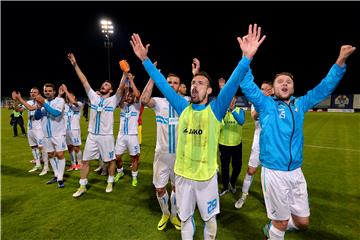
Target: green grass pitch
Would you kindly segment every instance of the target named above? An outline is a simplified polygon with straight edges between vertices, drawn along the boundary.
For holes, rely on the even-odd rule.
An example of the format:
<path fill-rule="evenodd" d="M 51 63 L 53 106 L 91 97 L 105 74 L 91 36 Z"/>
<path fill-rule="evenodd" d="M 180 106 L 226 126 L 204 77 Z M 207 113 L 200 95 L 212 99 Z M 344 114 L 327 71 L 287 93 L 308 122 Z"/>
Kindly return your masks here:
<path fill-rule="evenodd" d="M 65 173 L 65 188 L 59 190 L 56 184 L 50 185 L 45 184 L 52 176 L 52 172 L 41 177 L 36 173 L 27 173 L 33 167 L 29 162 L 32 156 L 26 137 L 12 137 L 12 130 L 9 121 L 10 110 L 2 109 L 1 124 L 1 239 L 37 240 L 42 239 L 87 239 L 181 239 L 180 233 L 169 223 L 163 232 L 156 229 L 161 213 L 152 183 L 152 162 L 154 153 L 156 132 L 154 114 L 151 110 L 145 109 L 143 117 L 143 143 L 141 149 L 138 187 L 131 187 L 130 158 L 125 158 L 125 177 L 116 184 L 112 193 L 105 193 L 106 177 L 98 175 L 92 171 L 98 166 L 98 161 L 92 161 L 89 179 L 90 188 L 87 193 L 75 200 L 72 195 L 79 186 L 79 171 Z M 360 114 L 354 113 L 307 113 L 304 128 L 305 143 L 303 171 L 307 181 L 311 211 L 310 226 L 306 232 L 291 232 L 286 234 L 286 239 L 342 239 L 360 239 L 360 183 L 359 179 L 360 161 Z M 261 228 L 267 221 L 260 183 L 260 171 L 257 173 L 251 188 L 249 197 L 243 208 L 239 210 L 234 208 L 235 201 L 240 197 L 242 182 L 247 166 L 253 136 L 254 124 L 247 111 L 243 134 L 243 168 L 237 184 L 238 191 L 233 195 L 229 194 L 222 197 L 220 203 L 221 211 L 217 219 L 218 226 L 217 239 L 262 239 Z M 203 239 L 203 223 L 197 211 L 195 215 L 196 227 L 194 239 Z M 87 131 L 87 122 L 82 118 L 82 138 L 84 147 Z M 119 126 L 119 110 L 116 110 L 114 132 L 116 137 Z M 66 152 L 66 159 L 69 160 L 69 156 Z"/>

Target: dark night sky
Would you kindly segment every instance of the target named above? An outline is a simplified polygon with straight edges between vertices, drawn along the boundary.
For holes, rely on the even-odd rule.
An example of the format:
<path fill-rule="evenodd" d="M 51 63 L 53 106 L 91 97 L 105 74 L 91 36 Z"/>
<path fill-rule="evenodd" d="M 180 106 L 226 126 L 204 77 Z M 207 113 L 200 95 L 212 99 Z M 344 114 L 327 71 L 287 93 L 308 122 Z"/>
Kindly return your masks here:
<path fill-rule="evenodd" d="M 1 96 L 9 96 L 12 89 L 17 88 L 25 97 L 32 86 L 42 87 L 45 82 L 64 83 L 79 96 L 85 96 L 82 86 L 66 57 L 68 51 L 73 51 L 79 64 L 94 89 L 99 87 L 103 80 L 107 79 L 107 54 L 100 29 L 100 18 L 109 17 L 115 24 L 114 47 L 111 51 L 111 60 L 112 80 L 119 80 L 121 73 L 117 63 L 121 59 L 127 59 L 135 75 L 138 86 L 141 90 L 149 79 L 140 62 L 135 56 L 129 42 L 131 34 L 135 32 L 139 33 L 145 43 L 151 43 L 149 55 L 150 59 L 157 60 L 163 73 L 176 72 L 189 88 L 191 77 L 191 65 L 193 56 L 201 60 L 201 68 L 209 73 L 213 80 L 213 85 L 217 94 L 217 79 L 222 76 L 228 78 L 240 59 L 241 52 L 235 37 L 246 34 L 248 24 L 257 22 L 268 37 L 260 48 L 251 65 L 257 83 L 266 80 L 271 80 L 276 73 L 282 71 L 292 72 L 295 77 L 295 95 L 301 95 L 316 85 L 325 75 L 337 58 L 341 44 L 352 44 L 358 48 L 348 62 L 348 71 L 335 93 L 360 93 L 360 2 L 231 2 L 180 2 L 138 2 L 113 2 L 1 2 L 1 7 L 1 74 Z"/>

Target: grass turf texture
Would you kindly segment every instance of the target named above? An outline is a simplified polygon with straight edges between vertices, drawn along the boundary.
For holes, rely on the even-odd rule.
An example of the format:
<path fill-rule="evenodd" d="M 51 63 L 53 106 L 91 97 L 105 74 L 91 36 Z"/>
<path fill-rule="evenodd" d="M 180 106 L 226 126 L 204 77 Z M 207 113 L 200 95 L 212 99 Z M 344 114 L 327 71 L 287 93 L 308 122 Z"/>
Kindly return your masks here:
<path fill-rule="evenodd" d="M 125 177 L 115 184 L 113 193 L 105 193 L 106 177 L 98 175 L 92 171 L 98 166 L 98 161 L 91 161 L 88 192 L 76 200 L 71 196 L 79 186 L 79 171 L 65 172 L 65 188 L 59 190 L 56 184 L 48 185 L 44 184 L 52 177 L 52 172 L 40 177 L 37 172 L 27 173 L 33 166 L 28 162 L 33 158 L 25 136 L 12 137 L 12 130 L 9 124 L 10 111 L 2 108 L 1 126 L 1 239 L 8 239 L 140 239 L 181 239 L 180 233 L 169 222 L 164 232 L 156 229 L 161 213 L 152 183 L 152 164 L 154 153 L 156 133 L 154 114 L 150 109 L 145 109 L 143 116 L 143 138 L 137 187 L 131 187 L 130 159 L 125 155 Z M 352 113 L 307 113 L 304 128 L 305 143 L 303 171 L 307 181 L 311 211 L 310 228 L 305 232 L 288 232 L 285 239 L 359 239 L 360 191 L 358 174 L 360 169 L 360 114 Z M 237 191 L 234 195 L 228 194 L 220 199 L 221 212 L 217 218 L 218 227 L 217 239 L 262 239 L 261 228 L 267 221 L 260 180 L 260 169 L 257 173 L 250 190 L 250 194 L 243 208 L 239 210 L 234 208 L 235 201 L 240 197 L 242 182 L 247 166 L 253 136 L 254 124 L 247 111 L 243 134 L 243 168 L 237 184 Z M 195 219 L 196 229 L 194 239 L 203 239 L 203 223 L 196 209 Z M 83 148 L 85 144 L 88 122 L 81 118 Z M 114 131 L 117 137 L 119 125 L 119 109 L 116 109 Z M 69 156 L 66 152 L 67 165 L 69 165 Z"/>

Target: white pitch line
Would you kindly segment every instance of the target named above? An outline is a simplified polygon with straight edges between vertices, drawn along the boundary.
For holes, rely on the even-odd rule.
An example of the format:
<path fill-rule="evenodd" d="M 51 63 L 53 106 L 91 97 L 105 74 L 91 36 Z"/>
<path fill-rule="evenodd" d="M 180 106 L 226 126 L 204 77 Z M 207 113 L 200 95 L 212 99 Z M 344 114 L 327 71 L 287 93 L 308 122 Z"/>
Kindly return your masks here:
<path fill-rule="evenodd" d="M 332 147 L 323 146 L 313 145 L 308 145 L 306 144 L 303 146 L 307 147 L 316 148 L 327 149 L 336 150 L 345 151 L 349 151 L 360 152 L 360 149 L 348 149 L 344 148 Z M 244 139 L 244 138 L 241 140 L 249 141 L 253 141 L 253 139 Z"/>
<path fill-rule="evenodd" d="M 348 149 L 344 148 L 330 147 L 323 146 L 311 145 L 305 145 L 307 144 L 303 145 L 307 147 L 318 148 L 329 149 L 334 150 L 349 151 L 351 151 L 360 152 L 360 149 Z"/>

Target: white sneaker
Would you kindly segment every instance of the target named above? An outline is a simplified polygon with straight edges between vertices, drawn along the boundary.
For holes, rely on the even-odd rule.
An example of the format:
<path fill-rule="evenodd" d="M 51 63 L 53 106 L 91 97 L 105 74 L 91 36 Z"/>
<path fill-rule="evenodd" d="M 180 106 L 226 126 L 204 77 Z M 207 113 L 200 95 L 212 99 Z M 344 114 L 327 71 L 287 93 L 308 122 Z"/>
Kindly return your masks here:
<path fill-rule="evenodd" d="M 43 169 L 39 175 L 40 176 L 46 175 L 49 170 L 48 168 L 43 168 Z"/>
<path fill-rule="evenodd" d="M 87 191 L 86 186 L 81 185 L 78 189 L 73 195 L 73 197 L 77 198 L 78 197 L 79 197 L 84 193 Z"/>
<path fill-rule="evenodd" d="M 248 194 L 244 193 L 243 193 L 241 198 L 235 203 L 235 208 L 239 209 L 242 208 L 242 207 L 244 204 L 246 200 Z"/>
<path fill-rule="evenodd" d="M 112 192 L 113 188 L 113 183 L 112 182 L 108 182 L 105 192 L 106 190 L 107 193 Z"/>
<path fill-rule="evenodd" d="M 40 166 L 34 166 L 33 168 L 28 171 L 29 172 L 34 172 L 40 170 L 41 170 L 42 167 Z"/>

